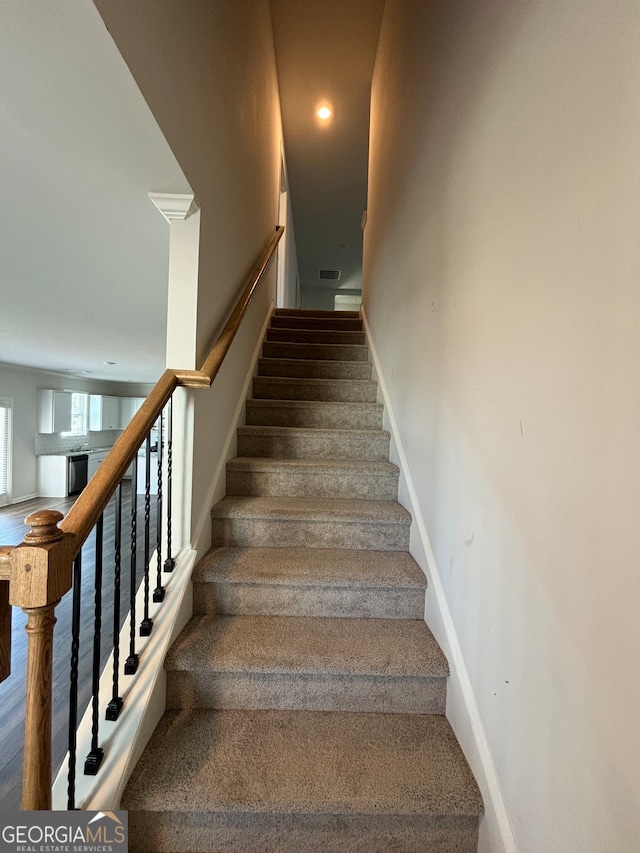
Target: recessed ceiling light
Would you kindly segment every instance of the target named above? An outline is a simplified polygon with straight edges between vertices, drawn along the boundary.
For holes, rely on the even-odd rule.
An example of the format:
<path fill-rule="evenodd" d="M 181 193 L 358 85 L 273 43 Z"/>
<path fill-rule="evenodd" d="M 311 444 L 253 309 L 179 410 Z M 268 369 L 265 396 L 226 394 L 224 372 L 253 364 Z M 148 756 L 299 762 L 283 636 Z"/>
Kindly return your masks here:
<path fill-rule="evenodd" d="M 332 110 L 328 105 L 324 104 L 318 108 L 316 113 L 319 118 L 323 121 L 327 121 L 332 115 Z"/>
<path fill-rule="evenodd" d="M 93 372 L 89 370 L 84 370 L 80 372 L 84 374 L 90 374 Z"/>
<path fill-rule="evenodd" d="M 116 364 L 116 362 L 112 361 L 105 361 L 103 362 L 105 365 L 109 365 L 111 366 Z"/>

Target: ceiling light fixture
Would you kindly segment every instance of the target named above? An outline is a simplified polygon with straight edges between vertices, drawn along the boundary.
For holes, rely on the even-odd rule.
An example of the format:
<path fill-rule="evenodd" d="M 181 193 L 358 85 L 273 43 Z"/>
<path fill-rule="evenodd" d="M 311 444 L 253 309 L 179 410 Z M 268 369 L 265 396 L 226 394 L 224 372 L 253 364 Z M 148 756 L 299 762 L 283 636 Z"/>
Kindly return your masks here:
<path fill-rule="evenodd" d="M 112 361 L 104 361 L 103 363 L 106 365 L 111 365 L 111 366 L 116 364 L 116 362 Z"/>
<path fill-rule="evenodd" d="M 329 105 L 323 104 L 316 110 L 316 114 L 321 121 L 326 121 L 331 118 L 332 114 L 332 110 Z"/>

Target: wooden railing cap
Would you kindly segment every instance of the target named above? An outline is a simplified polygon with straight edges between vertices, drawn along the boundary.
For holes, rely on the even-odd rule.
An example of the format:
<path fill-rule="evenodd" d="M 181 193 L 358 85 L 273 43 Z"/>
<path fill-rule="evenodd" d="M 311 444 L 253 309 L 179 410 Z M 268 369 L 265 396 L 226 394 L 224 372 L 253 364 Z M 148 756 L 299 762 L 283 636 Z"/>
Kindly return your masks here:
<path fill-rule="evenodd" d="M 39 510 L 29 515 L 24 522 L 31 527 L 31 531 L 24 536 L 24 544 L 37 545 L 50 544 L 61 540 L 64 534 L 62 530 L 57 526 L 59 522 L 63 520 L 64 515 L 58 511 L 54 510 Z"/>

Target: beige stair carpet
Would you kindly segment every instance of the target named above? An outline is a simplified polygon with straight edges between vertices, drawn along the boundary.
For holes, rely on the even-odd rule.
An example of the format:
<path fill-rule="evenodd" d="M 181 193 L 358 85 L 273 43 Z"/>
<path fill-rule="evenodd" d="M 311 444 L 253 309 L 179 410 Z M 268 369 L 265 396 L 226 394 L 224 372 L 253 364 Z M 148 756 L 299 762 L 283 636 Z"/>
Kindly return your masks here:
<path fill-rule="evenodd" d="M 212 508 L 212 548 L 194 571 L 194 615 L 166 658 L 168 709 L 129 781 L 121 806 L 128 809 L 132 853 L 452 853 L 476 852 L 482 799 L 445 716 L 447 661 L 423 620 L 426 579 L 408 552 L 411 517 L 397 502 L 398 469 L 388 461 L 389 446 L 361 321 L 356 313 L 278 310 L 271 320 L 246 413 L 246 425 L 238 429 L 238 456 L 227 465 L 227 497 Z"/>

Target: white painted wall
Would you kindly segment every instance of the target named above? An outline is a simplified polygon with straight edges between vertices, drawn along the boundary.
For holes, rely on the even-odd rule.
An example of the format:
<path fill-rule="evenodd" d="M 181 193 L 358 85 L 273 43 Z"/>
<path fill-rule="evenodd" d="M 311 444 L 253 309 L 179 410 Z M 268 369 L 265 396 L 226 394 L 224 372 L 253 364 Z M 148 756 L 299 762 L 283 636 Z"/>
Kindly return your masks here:
<path fill-rule="evenodd" d="M 373 85 L 368 220 L 365 238 L 364 305 L 410 475 L 401 490 L 417 517 L 411 545 L 432 579 L 427 616 L 455 666 L 447 711 L 479 778 L 489 810 L 481 831 L 481 851 L 519 850 L 523 853 L 630 853 L 640 838 L 640 574 L 638 569 L 640 493 L 640 397 L 638 381 L 640 310 L 640 5 L 625 0 L 585 3 L 387 0 Z M 500 824 L 501 791 L 509 817 Z"/>
<path fill-rule="evenodd" d="M 37 411 L 37 392 L 41 389 L 65 390 L 120 396 L 147 396 L 150 386 L 127 383 L 114 383 L 80 378 L 39 370 L 0 364 L 0 396 L 13 399 L 12 416 L 13 420 L 12 439 L 12 482 L 11 495 L 13 503 L 37 496 L 36 449 Z M 109 433 L 89 433 L 83 442 L 95 447 L 113 443 L 121 432 L 113 431 Z M 69 446 L 78 443 L 78 437 L 67 440 Z"/>
<path fill-rule="evenodd" d="M 96 4 L 200 203 L 200 234 L 195 361 L 199 367 L 233 306 L 245 279 L 278 223 L 282 131 L 271 23 L 268 0 L 195 0 L 159 4 L 153 0 L 96 0 Z M 194 395 L 194 470 L 192 486 L 193 526 L 207 508 L 213 478 L 219 476 L 222 446 L 232 424 L 258 336 L 275 297 L 275 266 L 271 267 L 255 309 L 248 315 L 242 339 L 231 351 L 226 364 L 211 393 L 199 392 Z M 208 532 L 201 539 L 199 547 L 206 547 Z"/>

